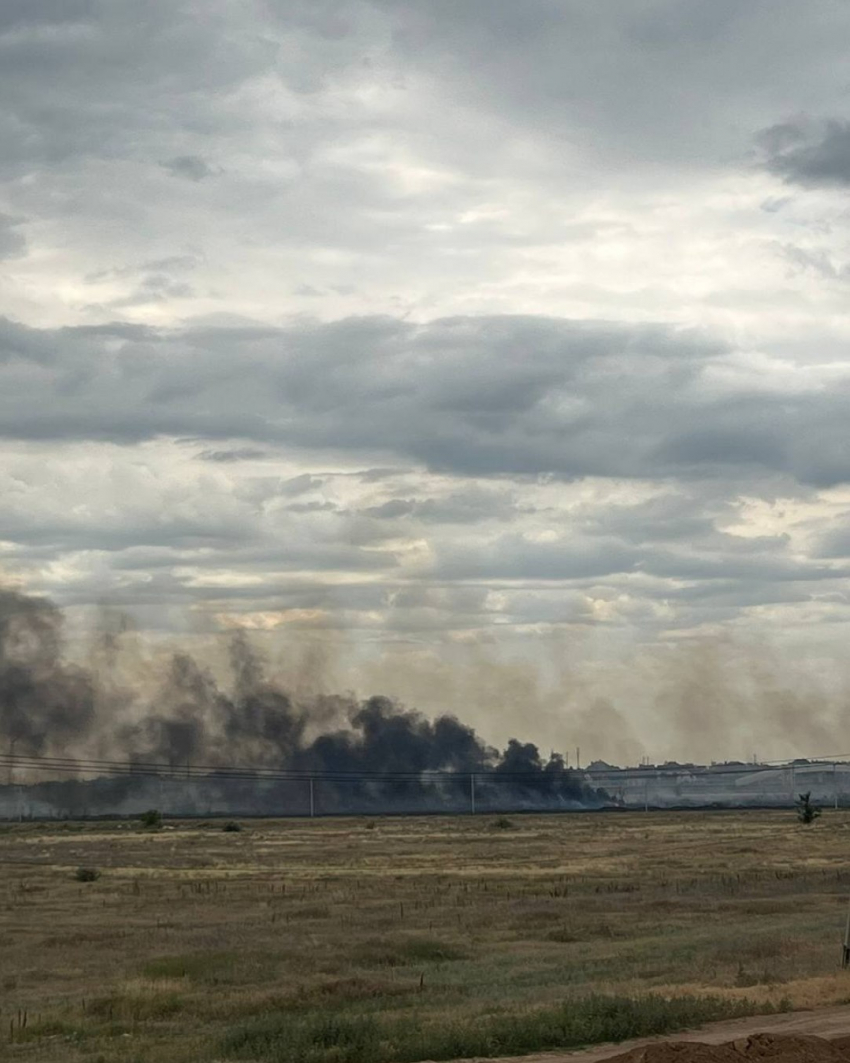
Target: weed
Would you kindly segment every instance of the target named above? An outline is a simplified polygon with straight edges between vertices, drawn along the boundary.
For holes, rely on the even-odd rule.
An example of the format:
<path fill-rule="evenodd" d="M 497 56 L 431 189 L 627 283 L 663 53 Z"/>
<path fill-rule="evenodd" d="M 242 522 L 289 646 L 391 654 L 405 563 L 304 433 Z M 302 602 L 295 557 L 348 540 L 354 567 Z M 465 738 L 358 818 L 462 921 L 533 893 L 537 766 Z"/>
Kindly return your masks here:
<path fill-rule="evenodd" d="M 74 879 L 79 882 L 90 882 L 97 881 L 101 876 L 101 871 L 96 868 L 80 866 L 74 872 Z"/>

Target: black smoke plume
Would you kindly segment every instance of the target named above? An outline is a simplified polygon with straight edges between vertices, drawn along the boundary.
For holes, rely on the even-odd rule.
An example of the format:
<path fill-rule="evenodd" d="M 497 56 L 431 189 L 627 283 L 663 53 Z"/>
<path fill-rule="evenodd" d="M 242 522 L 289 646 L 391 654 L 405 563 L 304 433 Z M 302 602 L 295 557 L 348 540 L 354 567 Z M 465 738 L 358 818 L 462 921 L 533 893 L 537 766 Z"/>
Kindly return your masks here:
<path fill-rule="evenodd" d="M 10 757 L 113 758 L 140 772 L 119 778 L 85 778 L 37 781 L 28 768 L 26 798 L 35 814 L 87 814 L 128 811 L 149 804 L 184 813 L 231 812 L 274 814 L 305 811 L 305 779 L 314 778 L 313 800 L 321 812 L 450 810 L 467 806 L 474 790 L 478 808 L 586 807 L 602 805 L 605 795 L 590 788 L 555 754 L 544 760 L 535 745 L 511 739 L 503 753 L 485 744 L 472 729 L 448 714 L 432 721 L 386 697 L 317 696 L 297 699 L 270 679 L 264 659 L 242 631 L 230 638 L 228 666 L 232 682 L 223 690 L 210 671 L 185 652 L 174 652 L 150 695 L 121 686 L 107 665 L 119 651 L 114 635 L 103 639 L 102 667 L 71 665 L 63 655 L 62 614 L 50 601 L 0 589 L 0 753 Z M 301 774 L 298 779 L 229 777 L 232 767 Z M 9 780 L 0 790 L 0 814 L 9 814 L 13 789 L 20 805 L 22 786 Z M 154 778 L 140 773 L 159 764 Z"/>

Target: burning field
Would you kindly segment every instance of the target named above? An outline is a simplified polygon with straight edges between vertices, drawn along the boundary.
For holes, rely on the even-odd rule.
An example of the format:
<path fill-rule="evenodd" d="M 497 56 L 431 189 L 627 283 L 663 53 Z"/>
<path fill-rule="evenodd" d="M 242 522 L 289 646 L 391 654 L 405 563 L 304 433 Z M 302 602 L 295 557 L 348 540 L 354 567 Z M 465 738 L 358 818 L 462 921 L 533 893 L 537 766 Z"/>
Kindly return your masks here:
<path fill-rule="evenodd" d="M 543 758 L 534 744 L 512 738 L 501 752 L 485 743 L 474 730 L 450 714 L 431 720 L 380 695 L 360 700 L 352 695 L 294 695 L 280 679 L 270 675 L 262 656 L 241 631 L 231 635 L 225 655 L 226 685 L 183 649 L 141 662 L 127 653 L 119 632 L 103 632 L 84 663 L 72 662 L 64 654 L 62 613 L 50 601 L 0 589 L 0 761 L 7 770 L 6 787 L 0 786 L 0 817 L 18 818 L 21 786 L 26 786 L 27 813 L 42 816 L 94 815 L 136 812 L 152 802 L 188 814 L 207 811 L 273 815 L 285 811 L 304 812 L 305 790 L 282 776 L 322 776 L 322 812 L 467 810 L 470 773 L 479 773 L 479 807 L 577 809 L 602 806 L 608 797 L 586 783 L 580 773 L 567 771 L 564 757 L 554 752 Z M 166 792 L 141 770 L 147 764 L 203 781 L 169 788 Z M 64 787 L 41 766 L 58 758 L 81 777 Z M 92 782 L 104 761 L 140 771 L 138 776 Z M 263 787 L 237 772 L 243 768 L 267 773 Z"/>
<path fill-rule="evenodd" d="M 8 824 L 0 834 L 0 968 L 4 1053 L 29 1063 L 104 1059 L 178 1063 L 207 1059 L 377 1063 L 522 1054 L 665 1033 L 717 1020 L 846 1002 L 850 996 L 850 977 L 838 968 L 850 877 L 846 851 L 850 815 L 830 812 L 809 829 L 785 812 L 720 812 L 711 814 L 512 816 L 247 821 L 224 828 L 222 821 Z"/>

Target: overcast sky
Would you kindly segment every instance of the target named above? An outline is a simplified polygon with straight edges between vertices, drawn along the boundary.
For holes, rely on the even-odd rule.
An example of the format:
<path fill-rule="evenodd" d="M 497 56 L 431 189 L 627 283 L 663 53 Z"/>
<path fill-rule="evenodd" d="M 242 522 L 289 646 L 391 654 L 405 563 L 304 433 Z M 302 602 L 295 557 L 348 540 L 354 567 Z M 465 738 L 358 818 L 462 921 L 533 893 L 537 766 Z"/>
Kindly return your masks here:
<path fill-rule="evenodd" d="M 499 740 L 522 719 L 526 735 L 560 747 L 588 733 L 598 756 L 649 752 L 826 753 L 842 738 L 850 565 L 850 4 L 841 0 L 95 0 L 5 0 L 0 6 L 0 563 L 7 579 L 56 598 L 74 617 L 103 602 L 131 611 L 143 630 L 202 634 L 244 624 L 281 643 L 346 646 L 339 679 L 367 693 L 377 684 L 432 711 L 453 708 Z M 814 731 L 799 733 L 787 722 L 814 700 L 830 706 Z M 696 711 L 724 721 L 709 742 Z M 610 743 L 592 730 L 604 716 Z M 679 737 L 658 738 L 659 721 Z"/>

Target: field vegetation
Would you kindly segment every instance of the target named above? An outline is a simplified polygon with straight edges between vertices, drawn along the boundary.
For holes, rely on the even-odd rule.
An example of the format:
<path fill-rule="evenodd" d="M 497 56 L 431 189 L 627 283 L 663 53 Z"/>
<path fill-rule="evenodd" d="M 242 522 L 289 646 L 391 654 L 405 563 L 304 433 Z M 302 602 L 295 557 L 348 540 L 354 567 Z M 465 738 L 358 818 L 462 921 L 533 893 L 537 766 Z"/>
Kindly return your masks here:
<path fill-rule="evenodd" d="M 220 822 L 0 824 L 0 1057 L 24 1061 L 178 1063 L 245 1060 L 318 1063 L 397 1063 L 528 1052 L 675 1029 L 713 1018 L 764 1010 L 850 1001 L 850 975 L 838 969 L 850 886 L 850 814 L 833 811 L 806 827 L 790 812 L 512 815 L 507 829 L 496 817 L 241 821 L 237 830 Z"/>

